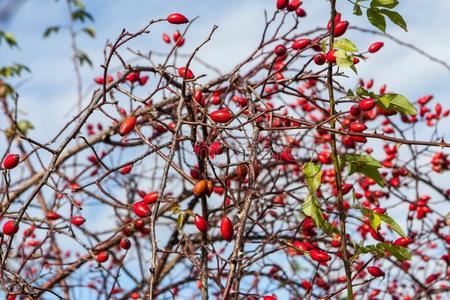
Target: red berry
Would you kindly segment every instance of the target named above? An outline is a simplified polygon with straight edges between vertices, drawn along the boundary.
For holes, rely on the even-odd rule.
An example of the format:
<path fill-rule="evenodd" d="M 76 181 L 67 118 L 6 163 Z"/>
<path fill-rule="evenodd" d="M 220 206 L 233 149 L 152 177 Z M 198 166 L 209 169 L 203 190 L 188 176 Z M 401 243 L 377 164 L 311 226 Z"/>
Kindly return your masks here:
<path fill-rule="evenodd" d="M 74 225 L 78 226 L 82 225 L 85 221 L 85 219 L 81 216 L 73 216 L 71 219 L 71 223 Z"/>
<path fill-rule="evenodd" d="M 294 11 L 299 8 L 299 6 L 303 3 L 299 0 L 291 0 L 288 5 L 287 8 L 288 11 Z"/>
<path fill-rule="evenodd" d="M 399 238 L 392 243 L 395 245 L 405 247 L 411 243 L 411 240 L 409 238 L 401 237 Z"/>
<path fill-rule="evenodd" d="M 335 17 L 334 23 L 335 25 L 341 21 L 341 13 L 337 12 L 335 16 Z M 331 20 L 329 20 L 327 24 L 327 29 L 329 30 L 331 27 Z"/>
<path fill-rule="evenodd" d="M 335 51 L 334 49 L 330 50 L 326 55 L 326 59 L 328 62 L 329 63 L 334 63 L 336 62 Z"/>
<path fill-rule="evenodd" d="M 210 113 L 209 115 L 211 119 L 215 122 L 220 123 L 226 123 L 230 121 L 233 117 L 233 116 L 230 110 L 226 108 L 223 108 Z"/>
<path fill-rule="evenodd" d="M 119 130 L 119 134 L 120 136 L 124 136 L 130 133 L 134 128 L 137 122 L 137 118 L 134 116 L 130 116 L 124 120 L 120 126 Z"/>
<path fill-rule="evenodd" d="M 109 256 L 108 252 L 104 251 L 99 252 L 96 256 L 96 260 L 98 263 L 102 263 L 107 261 L 109 257 Z"/>
<path fill-rule="evenodd" d="M 17 233 L 19 229 L 19 227 L 14 220 L 9 220 L 3 224 L 2 230 L 3 234 L 11 236 Z"/>
<path fill-rule="evenodd" d="M 338 37 L 343 35 L 346 31 L 349 24 L 347 21 L 339 21 L 336 25 L 335 23 L 334 33 L 334 37 Z"/>
<path fill-rule="evenodd" d="M 169 35 L 165 33 L 163 33 L 162 38 L 164 42 L 169 44 L 171 41 Z"/>
<path fill-rule="evenodd" d="M 349 136 L 343 136 L 342 139 L 342 143 L 343 143 L 345 147 L 350 148 L 355 148 L 356 145 L 354 140 Z"/>
<path fill-rule="evenodd" d="M 372 44 L 371 44 L 368 49 L 368 52 L 373 53 L 374 53 L 380 50 L 384 45 L 384 43 L 382 42 L 376 42 Z"/>
<path fill-rule="evenodd" d="M 185 16 L 179 13 L 172 13 L 174 14 L 170 14 L 167 18 L 167 21 L 172 24 L 181 24 L 188 23 L 189 21 Z"/>
<path fill-rule="evenodd" d="M 146 84 L 149 78 L 149 76 L 145 75 L 147 76 L 143 76 L 139 78 L 139 84 L 142 86 Z"/>
<path fill-rule="evenodd" d="M 305 10 L 302 8 L 300 7 L 295 10 L 297 11 L 295 11 L 297 16 L 300 17 L 305 17 L 307 14 Z"/>
<path fill-rule="evenodd" d="M 231 220 L 226 216 L 224 216 L 221 221 L 221 232 L 222 236 L 225 240 L 230 241 L 233 239 L 234 231 L 233 224 Z"/>
<path fill-rule="evenodd" d="M 7 154 L 3 161 L 3 168 L 8 169 L 12 169 L 16 167 L 19 163 L 20 157 L 18 154 Z"/>
<path fill-rule="evenodd" d="M 103 84 L 104 83 L 104 79 L 103 76 L 99 76 L 94 79 L 95 83 L 99 84 Z"/>
<path fill-rule="evenodd" d="M 143 201 L 147 204 L 151 204 L 155 203 L 158 199 L 159 195 L 158 192 L 153 192 L 146 194 L 143 199 Z"/>
<path fill-rule="evenodd" d="M 139 72 L 132 72 L 128 74 L 125 79 L 130 82 L 133 83 L 139 80 L 140 75 Z"/>
<path fill-rule="evenodd" d="M 303 255 L 303 253 L 314 249 L 315 248 L 312 244 L 308 242 L 295 241 L 292 243 L 295 248 L 296 248 L 294 253 L 297 254 Z M 304 226 L 303 228 L 305 228 Z"/>
<path fill-rule="evenodd" d="M 176 30 L 173 34 L 173 40 L 176 42 L 180 40 L 182 35 L 181 36 L 181 32 L 178 30 Z"/>
<path fill-rule="evenodd" d="M 133 204 L 133 210 L 136 215 L 142 218 L 145 217 L 147 217 L 150 213 L 150 207 L 143 201 L 138 201 Z"/>
<path fill-rule="evenodd" d="M 368 111 L 372 110 L 375 106 L 375 100 L 371 98 L 365 98 L 360 101 L 358 105 L 361 110 L 364 111 Z"/>
<path fill-rule="evenodd" d="M 277 0 L 276 5 L 277 9 L 281 10 L 286 8 L 288 6 L 289 2 L 288 0 Z"/>
<path fill-rule="evenodd" d="M 286 55 L 287 51 L 286 47 L 284 45 L 281 44 L 277 45 L 274 49 L 274 54 L 279 57 L 281 57 L 285 55 Z"/>
<path fill-rule="evenodd" d="M 349 193 L 353 187 L 353 185 L 351 184 L 343 184 L 342 189 L 342 194 L 345 195 Z"/>
<path fill-rule="evenodd" d="M 358 122 L 354 122 L 350 124 L 350 130 L 354 132 L 361 132 L 367 129 L 366 125 L 365 125 L 362 123 Z"/>
<path fill-rule="evenodd" d="M 325 54 L 321 53 L 317 54 L 313 57 L 314 62 L 318 65 L 322 65 L 326 62 L 326 58 Z"/>
<path fill-rule="evenodd" d="M 318 262 L 326 262 L 330 260 L 331 258 L 328 254 L 328 253 L 322 250 L 318 249 L 312 249 L 314 250 L 310 250 L 309 253 L 312 259 Z"/>
<path fill-rule="evenodd" d="M 178 70 L 178 74 L 182 77 L 186 79 L 190 79 L 194 78 L 194 76 L 193 72 L 189 69 L 184 67 L 180 67 Z"/>
<path fill-rule="evenodd" d="M 122 167 L 120 171 L 122 175 L 125 175 L 130 173 L 132 169 L 132 164 L 129 164 L 127 165 L 123 167 Z"/>
<path fill-rule="evenodd" d="M 277 300 L 277 297 L 269 295 L 265 296 L 264 295 L 263 300 Z"/>
<path fill-rule="evenodd" d="M 48 212 L 46 217 L 48 218 L 46 219 L 52 220 L 56 220 L 60 218 L 61 217 L 58 213 L 54 212 L 50 212 L 52 211 Z"/>
<path fill-rule="evenodd" d="M 350 110 L 350 114 L 353 116 L 359 116 L 361 112 L 361 110 L 359 106 L 355 104 L 356 105 L 351 106 Z"/>
<path fill-rule="evenodd" d="M 120 242 L 119 247 L 125 250 L 126 250 L 130 249 L 131 245 L 131 244 L 130 240 L 126 239 L 122 239 Z"/>
<path fill-rule="evenodd" d="M 376 240 L 383 242 L 384 242 L 385 239 L 384 238 L 380 233 L 372 228 L 370 228 L 369 231 L 370 235 Z"/>
<path fill-rule="evenodd" d="M 205 104 L 205 103 L 202 91 L 199 89 L 195 91 L 194 98 L 197 103 L 202 106 L 206 105 Z"/>
<path fill-rule="evenodd" d="M 384 214 L 386 213 L 386 209 L 380 207 L 376 207 L 371 210 L 377 214 Z"/>
<path fill-rule="evenodd" d="M 367 268 L 368 272 L 373 276 L 376 277 L 380 277 L 385 276 L 385 272 L 383 272 L 379 267 L 373 266 L 371 266 Z"/>
<path fill-rule="evenodd" d="M 306 290 L 311 290 L 312 288 L 312 286 L 311 282 L 310 282 L 307 280 L 303 280 L 301 283 L 302 287 Z"/>
<path fill-rule="evenodd" d="M 309 39 L 299 39 L 294 42 L 291 47 L 295 50 L 302 50 L 308 46 L 311 42 L 311 40 Z"/>
<path fill-rule="evenodd" d="M 204 218 L 201 216 L 197 214 L 194 217 L 194 222 L 196 226 L 199 231 L 204 233 L 207 232 L 207 224 Z"/>
<path fill-rule="evenodd" d="M 16 300 L 16 298 L 17 294 L 8 294 L 5 300 Z"/>

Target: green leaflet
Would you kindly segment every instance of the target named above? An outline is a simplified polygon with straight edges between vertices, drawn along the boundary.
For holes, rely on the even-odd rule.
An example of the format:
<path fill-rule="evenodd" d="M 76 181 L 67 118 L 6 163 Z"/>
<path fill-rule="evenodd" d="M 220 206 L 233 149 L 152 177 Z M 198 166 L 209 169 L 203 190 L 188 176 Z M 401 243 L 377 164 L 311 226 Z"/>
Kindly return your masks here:
<path fill-rule="evenodd" d="M 372 0 L 370 6 L 374 8 L 378 6 L 386 7 L 391 9 L 395 7 L 399 4 L 399 1 L 397 0 Z"/>
<path fill-rule="evenodd" d="M 386 24 L 385 17 L 376 9 L 369 8 L 366 13 L 367 13 L 367 17 L 370 23 L 384 33 L 385 33 L 386 28 Z"/>
<path fill-rule="evenodd" d="M 406 97 L 399 94 L 395 94 L 391 93 L 392 94 L 385 94 L 381 96 L 380 96 L 379 100 L 385 108 L 392 110 L 394 110 L 403 114 L 410 115 L 415 115 L 417 114 L 417 110 L 415 108 L 409 101 Z"/>
<path fill-rule="evenodd" d="M 408 31 L 407 29 L 407 25 L 404 19 L 399 13 L 385 9 L 380 9 L 380 12 L 387 16 L 391 21 L 392 22 L 406 31 Z"/>
<path fill-rule="evenodd" d="M 321 172 L 320 166 L 314 164 L 310 162 L 308 162 L 304 164 L 304 172 L 305 178 L 311 193 L 315 193 L 319 187 L 321 183 L 322 171 Z"/>
<path fill-rule="evenodd" d="M 333 45 L 334 47 L 334 48 L 343 50 L 349 52 L 357 52 L 358 50 L 354 43 L 348 39 L 344 38 L 342 38 L 340 39 L 335 41 Z"/>
<path fill-rule="evenodd" d="M 317 227 L 321 229 L 325 232 L 329 234 L 335 233 L 339 232 L 329 223 L 324 219 L 322 212 L 316 198 L 312 195 L 308 195 L 303 206 L 302 210 L 305 215 L 311 217 L 314 221 Z"/>
<path fill-rule="evenodd" d="M 358 249 L 361 253 L 365 254 L 366 253 L 372 253 L 377 256 L 380 257 L 384 257 L 385 255 L 385 251 L 387 251 L 397 259 L 400 261 L 410 260 L 412 256 L 411 255 L 407 248 L 399 246 L 389 244 L 385 243 L 377 243 L 379 244 L 365 246 Z"/>
<path fill-rule="evenodd" d="M 407 237 L 406 235 L 400 226 L 396 223 L 394 219 L 393 219 L 389 216 L 385 214 L 378 214 L 374 212 L 363 207 L 359 207 L 361 211 L 364 216 L 368 216 L 370 221 L 371 221 L 371 225 L 373 229 L 375 229 L 379 226 L 373 227 L 372 224 L 372 218 L 374 221 L 374 225 L 379 225 L 382 221 L 389 225 L 389 227 L 403 237 Z M 376 215 L 374 216 L 371 215 Z"/>
<path fill-rule="evenodd" d="M 376 181 L 378 185 L 384 187 L 384 180 L 378 170 L 382 165 L 375 159 L 372 156 L 368 155 L 351 154 L 341 155 L 341 160 L 344 164 L 348 164 L 350 169 L 349 172 L 349 176 L 357 172 L 362 174 Z"/>

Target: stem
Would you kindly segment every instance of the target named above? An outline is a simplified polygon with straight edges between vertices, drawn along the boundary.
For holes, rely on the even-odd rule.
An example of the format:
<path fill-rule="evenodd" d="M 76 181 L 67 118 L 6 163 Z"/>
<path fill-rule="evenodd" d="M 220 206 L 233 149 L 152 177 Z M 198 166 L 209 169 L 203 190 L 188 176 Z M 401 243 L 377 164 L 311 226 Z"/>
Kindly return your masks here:
<path fill-rule="evenodd" d="M 343 205 L 342 184 L 341 168 L 339 164 L 337 147 L 336 144 L 336 135 L 333 131 L 331 134 L 331 155 L 335 172 L 335 179 L 338 196 L 337 202 L 338 206 L 340 223 L 341 242 L 340 249 L 345 270 L 347 287 L 347 299 L 353 300 L 351 268 L 346 247 L 347 242 L 346 239 L 346 213 Z M 333 87 L 333 68 L 332 63 L 328 63 L 327 83 L 327 87 L 329 95 L 330 115 L 336 114 L 335 107 L 335 103 Z M 334 21 L 336 13 L 336 0 L 331 0 L 331 10 L 330 17 L 331 23 L 330 34 L 329 51 L 333 50 L 334 36 L 334 28 L 335 26 Z M 336 129 L 336 119 L 332 118 L 330 121 L 330 125 L 332 129 Z"/>

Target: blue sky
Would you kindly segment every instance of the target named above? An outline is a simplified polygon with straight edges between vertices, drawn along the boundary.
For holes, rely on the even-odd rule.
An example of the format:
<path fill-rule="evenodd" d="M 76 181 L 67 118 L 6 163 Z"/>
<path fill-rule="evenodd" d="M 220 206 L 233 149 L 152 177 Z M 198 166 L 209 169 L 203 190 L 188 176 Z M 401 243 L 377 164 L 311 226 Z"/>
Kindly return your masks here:
<path fill-rule="evenodd" d="M 132 31 L 140 29 L 151 19 L 163 18 L 173 12 L 180 12 L 190 17 L 201 16 L 193 25 L 182 52 L 188 53 L 206 37 L 214 24 L 218 25 L 219 29 L 211 42 L 200 51 L 199 57 L 227 72 L 251 51 L 259 41 L 263 23 L 263 10 L 273 11 L 275 0 L 232 0 L 228 1 L 208 0 L 115 0 L 109 1 L 91 0 L 86 2 L 87 10 L 96 18 L 93 24 L 98 36 L 94 39 L 83 36 L 78 41 L 80 48 L 89 53 L 94 63 L 94 68 L 83 67 L 83 86 L 87 96 L 92 89 L 94 77 L 100 74 L 105 40 L 113 40 L 123 28 Z M 25 117 L 37 126 L 29 135 L 43 142 L 54 134 L 72 116 L 76 95 L 75 76 L 69 55 L 70 43 L 66 33 L 60 33 L 44 40 L 41 35 L 48 26 L 66 24 L 68 20 L 67 8 L 63 1 L 28 0 L 9 23 L 0 24 L 1 29 L 12 32 L 16 36 L 21 50 L 8 50 L 3 44 L 0 49 L 1 65 L 16 61 L 31 67 L 32 73 L 21 78 L 19 90 L 20 97 L 19 108 L 27 113 Z M 405 95 L 412 100 L 430 93 L 447 108 L 450 95 L 450 72 L 443 67 L 430 61 L 426 58 L 385 38 L 350 31 L 346 36 L 354 41 L 360 49 L 365 49 L 372 41 L 381 40 L 385 42 L 385 47 L 371 59 L 358 65 L 359 76 L 365 79 L 375 78 L 377 88 L 387 81 L 389 89 Z M 423 50 L 450 63 L 450 0 L 421 0 L 409 1 L 403 0 L 398 9 L 408 22 L 409 33 L 389 24 L 388 32 L 406 42 L 414 44 Z M 177 27 L 165 24 L 156 27 L 152 33 L 131 44 L 134 49 L 164 51 L 170 48 L 161 41 L 162 32 L 172 33 Z M 327 20 L 328 10 L 326 0 L 305 0 L 303 5 L 310 16 L 300 21 L 300 31 L 315 28 L 318 20 Z M 337 6 L 350 23 L 369 28 L 366 18 L 352 16 L 350 2 L 339 0 Z M 449 120 L 441 128 L 441 133 L 450 141 Z M 353 87 L 358 77 L 349 73 L 349 87 Z M 419 135 L 426 137 L 429 129 L 423 128 Z"/>
<path fill-rule="evenodd" d="M 93 78 L 101 71 L 102 51 L 107 39 L 114 39 L 123 27 L 131 31 L 139 29 L 152 18 L 161 18 L 176 10 L 191 17 L 201 16 L 193 26 L 184 50 L 187 52 L 204 38 L 215 23 L 220 27 L 212 42 L 201 50 L 200 56 L 221 69 L 228 70 L 249 53 L 258 41 L 263 23 L 263 9 L 273 11 L 274 1 L 258 0 L 237 1 L 185 0 L 163 1 L 128 1 L 116 0 L 114 1 L 85 1 L 87 8 L 95 17 L 93 25 L 97 32 L 97 38 L 93 40 L 87 37 L 79 38 L 79 46 L 93 58 L 95 68 L 83 67 L 84 90 L 88 91 Z M 22 50 L 7 50 L 5 46 L 0 48 L 2 62 L 16 61 L 28 65 L 33 72 L 25 77 L 20 88 L 21 107 L 29 113 L 29 118 L 40 126 L 32 134 L 37 137 L 48 137 L 68 118 L 76 94 L 75 77 L 69 56 L 70 44 L 66 34 L 59 34 L 44 40 L 41 35 L 47 26 L 67 23 L 67 8 L 64 2 L 28 0 L 8 24 L 0 24 L 2 28 L 15 34 Z M 351 32 L 346 35 L 356 42 L 362 50 L 373 41 L 379 39 L 385 41 L 386 45 L 374 58 L 358 66 L 360 76 L 366 79 L 374 77 L 376 85 L 389 81 L 388 87 L 407 96 L 413 100 L 425 94 L 432 93 L 444 103 L 450 93 L 450 72 L 441 66 L 431 62 L 426 58 L 383 38 Z M 404 15 L 410 31 L 406 33 L 400 29 L 388 24 L 388 32 L 446 61 L 450 61 L 450 36 L 449 1 L 445 0 L 426 1 L 418 0 L 412 2 L 403 0 L 397 9 Z M 304 1 L 304 6 L 310 17 L 303 19 L 300 24 L 301 29 L 314 28 L 317 19 L 325 19 L 328 12 L 326 1 Z M 168 47 L 161 42 L 161 33 L 165 31 L 172 32 L 175 27 L 169 25 L 157 26 L 154 32 L 132 45 L 143 50 L 155 49 L 163 52 Z M 347 1 L 338 1 L 338 7 L 351 23 L 367 27 L 367 19 L 350 15 L 351 7 Z M 357 81 L 354 76 L 351 81 Z"/>

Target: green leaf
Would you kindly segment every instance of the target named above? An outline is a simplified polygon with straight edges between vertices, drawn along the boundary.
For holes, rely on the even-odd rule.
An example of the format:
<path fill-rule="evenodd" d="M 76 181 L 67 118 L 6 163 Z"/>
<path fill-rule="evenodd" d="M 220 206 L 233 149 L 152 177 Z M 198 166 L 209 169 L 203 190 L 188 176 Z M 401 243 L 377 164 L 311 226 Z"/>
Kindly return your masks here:
<path fill-rule="evenodd" d="M 380 248 L 385 250 L 389 252 L 390 253 L 400 261 L 402 261 L 411 260 L 412 256 L 408 249 L 404 247 L 390 244 L 385 243 L 382 243 L 378 244 Z"/>
<path fill-rule="evenodd" d="M 13 48 L 14 47 L 18 47 L 17 41 L 16 40 L 13 34 L 8 32 L 2 31 L 0 29 L 0 45 L 3 38 L 4 39 L 6 43 L 7 43 L 9 47 Z"/>
<path fill-rule="evenodd" d="M 370 23 L 384 33 L 385 33 L 386 27 L 386 23 L 385 18 L 378 10 L 370 8 L 370 9 L 367 10 L 367 17 Z"/>
<path fill-rule="evenodd" d="M 30 121 L 26 120 L 22 120 L 17 123 L 17 125 L 18 129 L 25 135 L 27 134 L 28 130 L 34 129 L 34 128 L 33 124 Z"/>
<path fill-rule="evenodd" d="M 382 95 L 379 99 L 383 104 L 390 103 L 387 106 L 388 109 L 394 110 L 403 114 L 410 115 L 415 115 L 417 114 L 417 110 L 415 108 L 409 101 L 406 97 L 398 94 L 394 94 L 390 93 L 392 94 L 386 94 Z"/>
<path fill-rule="evenodd" d="M 304 173 L 306 181 L 311 192 L 311 193 L 315 193 L 319 187 L 321 183 L 322 172 L 320 168 L 321 167 L 310 162 L 306 162 L 304 166 Z"/>
<path fill-rule="evenodd" d="M 367 91 L 367 90 L 362 87 L 358 87 L 356 90 L 356 94 L 360 97 L 362 98 L 364 97 L 368 97 L 376 99 L 378 98 L 378 94 L 377 96 L 375 93 Z"/>
<path fill-rule="evenodd" d="M 80 9 L 73 12 L 72 12 L 71 16 L 73 21 L 78 21 L 76 20 L 83 22 L 81 23 L 85 22 L 86 19 L 88 19 L 91 21 L 95 20 L 94 19 L 93 16 L 84 10 L 82 9 Z"/>
<path fill-rule="evenodd" d="M 327 49 L 328 42 L 328 38 L 323 39 L 320 43 L 320 47 L 322 52 L 326 53 Z"/>
<path fill-rule="evenodd" d="M 80 9 L 84 9 L 85 7 L 84 3 L 82 1 L 78 0 L 71 0 L 71 1 L 73 4 L 74 5 L 80 8 Z"/>
<path fill-rule="evenodd" d="M 337 50 L 339 51 L 335 51 L 336 63 L 339 67 L 348 67 L 353 66 L 353 61 L 351 56 L 346 54 L 347 53 L 343 50 Z"/>
<path fill-rule="evenodd" d="M 350 171 L 349 169 L 349 175 L 351 175 L 355 173 L 360 173 L 366 176 L 367 177 L 371 178 L 376 181 L 379 186 L 384 187 L 384 181 L 378 170 L 381 167 L 376 167 L 372 165 L 367 165 L 363 163 L 355 162 L 353 162 L 349 164 Z"/>
<path fill-rule="evenodd" d="M 317 227 L 318 227 L 328 234 L 336 233 L 338 232 L 330 223 L 326 222 L 324 218 L 321 210 L 319 204 L 314 196 L 310 195 L 308 195 L 303 206 L 302 210 L 305 215 L 311 217 L 314 221 Z"/>
<path fill-rule="evenodd" d="M 364 254 L 367 253 L 372 253 L 377 256 L 380 257 L 384 257 L 385 255 L 385 251 L 389 252 L 389 253 L 395 257 L 400 261 L 410 260 L 412 256 L 410 252 L 406 248 L 399 246 L 389 244 L 385 243 L 379 243 L 375 245 L 370 245 L 358 248 L 359 251 Z"/>
<path fill-rule="evenodd" d="M 385 214 L 381 214 L 379 215 L 382 221 L 388 224 L 390 228 L 391 228 L 401 236 L 403 237 L 407 237 L 400 226 L 396 223 L 394 219 L 393 219 L 389 216 Z"/>
<path fill-rule="evenodd" d="M 43 36 L 45 38 L 49 37 L 52 33 L 58 33 L 60 29 L 60 26 L 51 26 L 49 27 L 44 31 Z"/>
<path fill-rule="evenodd" d="M 353 10 L 353 14 L 359 16 L 363 15 L 362 14 L 361 6 L 359 4 L 360 1 L 359 0 L 355 2 Z"/>
<path fill-rule="evenodd" d="M 375 159 L 372 156 L 368 155 L 351 154 L 341 155 L 341 159 L 344 164 L 348 162 L 350 169 L 349 176 L 357 172 L 362 174 L 376 181 L 380 186 L 384 187 L 384 179 L 377 170 L 383 166 Z"/>
<path fill-rule="evenodd" d="M 87 33 L 90 37 L 95 38 L 96 34 L 96 32 L 94 28 L 90 27 L 87 27 L 83 29 L 83 32 Z"/>
<path fill-rule="evenodd" d="M 358 74 L 357 70 L 354 64 L 353 63 L 350 67 L 351 70 L 352 68 L 352 71 L 356 74 Z"/>
<path fill-rule="evenodd" d="M 348 89 L 347 93 L 347 97 L 354 97 L 354 94 L 352 90 L 350 89 Z"/>
<path fill-rule="evenodd" d="M 358 250 L 362 253 L 364 254 L 368 253 L 372 253 L 378 257 L 383 257 L 385 256 L 385 252 L 384 250 L 379 248 L 375 245 L 370 245 L 362 247 L 361 246 Z"/>
<path fill-rule="evenodd" d="M 399 1 L 397 0 L 372 0 L 370 6 L 376 8 L 374 7 L 380 6 L 384 7 L 391 8 L 391 9 L 395 7 L 399 4 Z"/>
<path fill-rule="evenodd" d="M 373 230 L 378 230 L 379 227 L 382 221 L 380 216 L 377 214 L 372 212 L 372 213 L 369 214 L 369 218 L 370 224 Z"/>
<path fill-rule="evenodd" d="M 178 228 L 180 228 L 184 225 L 185 217 L 183 213 L 181 213 L 178 215 L 177 222 Z"/>
<path fill-rule="evenodd" d="M 363 207 L 360 207 L 362 214 L 370 219 L 372 215 L 376 215 L 379 217 L 380 221 L 382 221 L 389 225 L 390 229 L 391 228 L 401 236 L 403 237 L 407 237 L 400 226 L 395 222 L 396 221 L 386 214 L 379 214 L 374 212 L 374 211 L 367 209 Z M 374 222 L 378 222 L 378 218 L 376 217 L 372 217 L 374 218 Z M 371 227 L 376 230 L 378 226 L 374 227 Z M 380 226 L 380 223 L 376 224 Z"/>
<path fill-rule="evenodd" d="M 22 120 L 17 122 L 17 127 L 14 125 L 11 126 L 5 130 L 5 136 L 9 139 L 13 138 L 16 135 L 17 131 L 26 136 L 29 130 L 34 129 L 34 127 L 32 123 L 30 121 L 26 120 Z"/>
<path fill-rule="evenodd" d="M 348 52 L 356 52 L 358 51 L 357 47 L 353 44 L 353 42 L 348 39 L 344 38 L 337 40 L 334 43 L 334 48 L 340 49 L 344 50 Z"/>
<path fill-rule="evenodd" d="M 26 72 L 30 72 L 30 69 L 26 66 L 22 64 L 15 63 L 11 66 L 6 66 L 2 68 L 0 68 L 0 77 L 9 78 L 7 77 L 20 76 L 24 71 Z"/>
<path fill-rule="evenodd" d="M 77 57 L 81 66 L 85 64 L 86 63 L 92 67 L 92 62 L 88 55 L 84 52 L 83 51 L 79 51 Z"/>
<path fill-rule="evenodd" d="M 385 9 L 380 9 L 380 12 L 387 16 L 391 21 L 392 22 L 406 31 L 408 31 L 407 29 L 407 25 L 405 21 L 402 16 L 398 13 L 394 11 L 392 11 Z"/>

